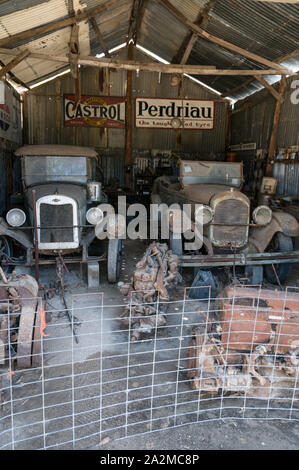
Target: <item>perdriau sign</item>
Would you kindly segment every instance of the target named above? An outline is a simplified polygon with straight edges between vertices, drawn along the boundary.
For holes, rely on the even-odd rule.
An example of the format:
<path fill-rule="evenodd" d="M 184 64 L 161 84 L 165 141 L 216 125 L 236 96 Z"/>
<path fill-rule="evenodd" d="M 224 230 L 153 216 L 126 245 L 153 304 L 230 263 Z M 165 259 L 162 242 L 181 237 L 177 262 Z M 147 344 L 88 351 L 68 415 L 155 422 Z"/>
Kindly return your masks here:
<path fill-rule="evenodd" d="M 135 98 L 135 127 L 140 128 L 163 128 L 170 129 L 175 128 L 199 130 L 210 129 L 214 129 L 214 120 L 215 110 L 214 101 L 210 100 L 169 99 L 155 98 L 143 98 Z"/>
<path fill-rule="evenodd" d="M 86 127 L 102 127 L 125 128 L 125 97 L 110 97 L 88 96 L 82 96 L 79 104 L 76 109 L 74 108 L 75 100 L 75 95 L 64 95 L 64 101 L 65 123 L 66 126 Z"/>

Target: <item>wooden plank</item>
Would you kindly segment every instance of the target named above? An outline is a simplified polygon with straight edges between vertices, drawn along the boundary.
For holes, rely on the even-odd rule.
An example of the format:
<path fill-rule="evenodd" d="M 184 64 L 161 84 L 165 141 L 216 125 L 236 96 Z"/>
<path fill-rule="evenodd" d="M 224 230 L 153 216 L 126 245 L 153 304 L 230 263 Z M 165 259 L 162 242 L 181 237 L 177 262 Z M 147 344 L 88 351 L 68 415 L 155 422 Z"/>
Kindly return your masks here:
<path fill-rule="evenodd" d="M 7 64 L 0 70 L 0 80 L 3 77 L 15 67 L 30 55 L 30 51 L 27 49 L 23 51 Z"/>
<path fill-rule="evenodd" d="M 276 63 L 244 49 L 223 39 L 217 37 L 203 30 L 195 24 L 190 21 L 178 10 L 167 0 L 153 0 L 161 4 L 169 11 L 180 21 L 188 28 L 199 36 L 207 40 L 223 47 L 236 53 L 240 55 L 248 58 L 269 67 L 282 69 L 280 65 Z M 288 73 L 292 73 L 289 70 Z"/>
<path fill-rule="evenodd" d="M 116 68 L 124 70 L 130 70 L 135 71 L 142 70 L 151 72 L 172 73 L 180 74 L 184 73 L 202 75 L 227 75 L 238 76 L 267 75 L 288 74 L 290 73 L 283 68 L 279 69 L 260 69 L 256 70 L 252 69 L 218 69 L 214 66 L 196 65 L 165 64 L 157 62 L 143 62 L 104 58 L 99 59 L 99 58 L 88 56 L 80 56 L 78 62 L 82 65 L 99 67 Z M 58 62 L 65 64 L 69 64 L 69 57 L 65 56 L 54 56 L 37 53 L 30 53 L 30 59 Z M 16 55 L 16 52 L 6 49 L 0 48 L 0 54 Z"/>
<path fill-rule="evenodd" d="M 271 162 L 275 152 L 277 140 L 277 136 L 279 125 L 281 111 L 282 103 L 281 101 L 277 101 L 275 110 L 274 114 L 272 130 L 269 147 L 268 154 L 268 161 L 266 171 L 266 176 L 272 176 L 272 164 Z M 279 92 L 282 99 L 284 96 L 287 82 L 286 81 L 286 77 L 282 75 L 280 83 Z"/>
<path fill-rule="evenodd" d="M 257 80 L 271 93 L 274 98 L 282 103 L 283 101 L 283 99 L 281 95 L 276 91 L 274 87 L 273 87 L 262 77 L 256 75 L 255 78 Z"/>
<path fill-rule="evenodd" d="M 80 57 L 78 62 L 82 65 L 87 65 L 91 66 L 115 68 L 134 71 L 141 70 L 152 72 L 172 73 L 176 73 L 180 74 L 184 73 L 202 75 L 224 75 L 243 76 L 262 75 L 277 75 L 279 70 L 275 69 L 249 70 L 243 69 L 239 70 L 229 69 L 217 69 L 212 66 L 186 65 L 166 64 L 158 63 L 148 63 L 133 61 L 129 61 L 113 59 L 98 59 L 91 57 Z M 288 73 L 284 69 L 280 69 L 278 73 L 283 74 Z"/>
<path fill-rule="evenodd" d="M 173 58 L 172 63 L 177 63 L 186 64 L 198 36 L 195 32 L 186 35 L 177 53 Z M 217 0 L 210 0 L 206 5 L 200 12 L 196 21 L 195 24 L 200 27 L 204 25 L 207 21 L 209 17 L 209 13 L 214 6 Z"/>
<path fill-rule="evenodd" d="M 76 15 L 60 20 L 49 23 L 36 27 L 30 29 L 4 38 L 0 39 L 0 47 L 6 46 L 12 44 L 18 43 L 27 39 L 31 42 L 34 37 L 45 35 L 52 32 L 72 25 L 73 24 L 88 20 L 93 17 L 97 15 L 101 14 L 107 10 L 111 7 L 119 3 L 119 0 L 108 0 L 102 5 L 93 8 L 84 12 L 80 12 Z"/>

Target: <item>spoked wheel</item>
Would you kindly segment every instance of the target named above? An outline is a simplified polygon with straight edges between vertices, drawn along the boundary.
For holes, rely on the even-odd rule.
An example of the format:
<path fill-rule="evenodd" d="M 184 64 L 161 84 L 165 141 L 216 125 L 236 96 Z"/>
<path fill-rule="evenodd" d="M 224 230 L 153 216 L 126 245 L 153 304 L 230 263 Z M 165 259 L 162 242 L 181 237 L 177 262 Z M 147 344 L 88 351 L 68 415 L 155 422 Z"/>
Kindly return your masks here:
<path fill-rule="evenodd" d="M 7 261 L 7 256 L 10 257 L 11 257 L 11 246 L 9 240 L 4 236 L 0 236 L 0 261 Z M 8 274 L 11 270 L 11 267 L 6 265 L 3 265 L 3 271 Z"/>
<path fill-rule="evenodd" d="M 283 264 L 264 265 L 266 279 L 273 284 L 277 284 L 285 282 L 288 278 L 290 274 L 291 270 L 291 264 L 287 263 L 281 263 Z M 293 242 L 291 238 L 278 231 L 274 236 L 269 247 L 268 251 L 273 252 L 288 252 L 293 251 Z"/>
<path fill-rule="evenodd" d="M 110 283 L 114 283 L 118 281 L 120 273 L 121 258 L 122 252 L 122 241 L 118 239 L 110 239 L 109 242 L 108 249 L 107 272 L 108 276 L 108 280 Z"/>

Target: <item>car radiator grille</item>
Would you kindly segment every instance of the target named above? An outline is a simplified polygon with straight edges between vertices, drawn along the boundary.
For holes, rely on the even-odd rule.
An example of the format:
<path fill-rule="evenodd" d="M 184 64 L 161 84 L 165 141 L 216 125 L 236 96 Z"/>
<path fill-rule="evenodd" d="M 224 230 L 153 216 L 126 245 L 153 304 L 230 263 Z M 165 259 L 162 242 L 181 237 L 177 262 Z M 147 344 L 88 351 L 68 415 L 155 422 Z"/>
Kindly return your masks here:
<path fill-rule="evenodd" d="M 236 226 L 239 224 L 249 224 L 249 208 L 247 204 L 242 201 L 234 199 L 221 200 L 216 206 L 214 215 L 213 224 L 225 224 L 223 225 L 212 225 L 212 229 L 211 240 L 215 245 L 224 247 L 229 245 L 237 247 L 245 245 L 248 240 L 248 226 Z"/>
<path fill-rule="evenodd" d="M 68 228 L 73 226 L 73 207 L 71 204 L 55 205 L 42 203 L 40 206 L 40 243 L 59 243 L 74 242 L 74 232 L 73 228 Z M 55 227 L 61 227 L 59 228 L 53 228 Z"/>

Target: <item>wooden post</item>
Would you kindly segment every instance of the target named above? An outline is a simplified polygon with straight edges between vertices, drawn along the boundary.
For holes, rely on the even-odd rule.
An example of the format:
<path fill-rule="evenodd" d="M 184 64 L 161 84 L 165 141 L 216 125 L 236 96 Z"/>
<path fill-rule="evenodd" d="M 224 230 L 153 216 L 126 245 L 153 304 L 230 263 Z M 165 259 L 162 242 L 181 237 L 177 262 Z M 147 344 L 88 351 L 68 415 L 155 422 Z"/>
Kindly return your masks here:
<path fill-rule="evenodd" d="M 55 85 L 56 97 L 55 99 L 56 103 L 56 138 L 57 144 L 61 144 L 61 109 L 61 80 L 59 77 L 56 81 Z"/>
<path fill-rule="evenodd" d="M 279 126 L 280 117 L 282 104 L 282 101 L 277 101 L 275 110 L 274 115 L 272 131 L 270 141 L 268 153 L 268 160 L 266 170 L 266 176 L 272 176 L 272 159 L 273 159 L 276 147 L 278 130 Z M 279 90 L 279 94 L 282 100 L 284 96 L 286 88 L 286 79 L 285 75 L 282 75 Z"/>
<path fill-rule="evenodd" d="M 125 183 L 127 187 L 131 187 L 132 161 L 132 129 L 133 125 L 132 118 L 132 91 L 133 73 L 130 69 L 127 72 L 126 105 L 125 122 Z M 135 47 L 132 41 L 128 45 L 128 60 L 134 60 L 134 51 Z"/>
<path fill-rule="evenodd" d="M 231 136 L 231 116 L 232 118 L 231 108 L 229 104 L 227 104 L 226 119 L 225 139 L 225 150 L 228 151 L 230 150 Z"/>

